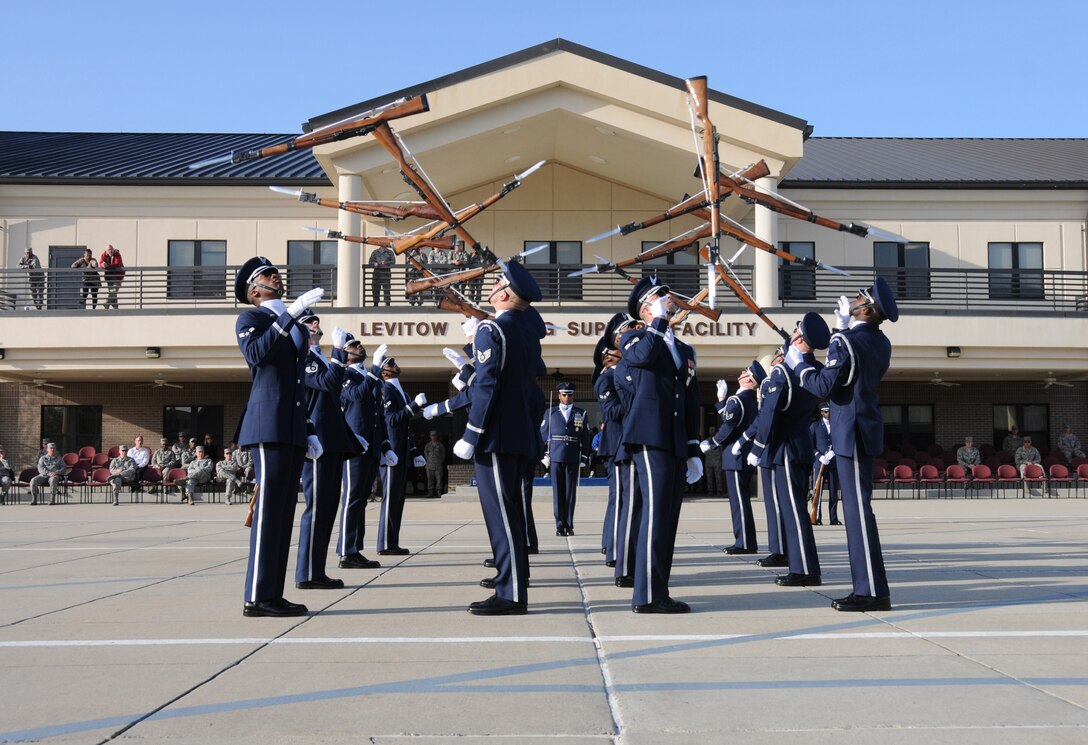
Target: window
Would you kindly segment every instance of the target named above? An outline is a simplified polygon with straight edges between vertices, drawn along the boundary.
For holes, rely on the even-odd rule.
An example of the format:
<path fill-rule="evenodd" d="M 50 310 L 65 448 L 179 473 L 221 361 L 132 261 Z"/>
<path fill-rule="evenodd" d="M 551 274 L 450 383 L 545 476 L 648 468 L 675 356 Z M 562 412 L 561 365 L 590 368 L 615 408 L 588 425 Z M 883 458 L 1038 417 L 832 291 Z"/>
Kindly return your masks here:
<path fill-rule="evenodd" d="M 337 240 L 289 240 L 287 244 L 288 254 L 288 266 L 284 279 L 288 295 L 295 296 L 318 286 L 326 290 L 326 298 L 335 299 L 337 252 Z"/>
<path fill-rule="evenodd" d="M 72 406 L 46 405 L 41 407 L 41 438 L 57 443 L 58 455 L 77 451 L 84 446 L 94 446 L 97 452 L 102 450 L 101 432 L 102 414 L 102 406 Z"/>
<path fill-rule="evenodd" d="M 698 269 L 699 259 L 697 242 L 693 242 L 689 247 L 643 263 L 643 276 L 656 272 L 660 282 L 668 285 L 672 291 L 690 297 L 699 291 L 702 279 Z M 642 241 L 640 250 L 644 252 L 660 245 L 660 241 Z"/>
<path fill-rule="evenodd" d="M 816 281 L 815 268 L 782 261 L 780 277 L 780 296 L 782 300 L 816 300 Z M 779 248 L 802 259 L 815 259 L 815 243 L 810 241 L 779 242 Z"/>
<path fill-rule="evenodd" d="M 890 286 L 898 300 L 930 300 L 929 255 L 929 242 L 898 243 L 892 242 L 874 242 L 874 264 L 875 274 L 884 278 Z"/>
<path fill-rule="evenodd" d="M 902 451 L 905 445 L 911 445 L 920 451 L 935 443 L 934 419 L 933 415 L 934 407 L 930 405 L 881 405 L 880 409 L 884 422 L 885 449 Z"/>
<path fill-rule="evenodd" d="M 188 431 L 191 438 L 195 438 L 198 444 L 203 444 L 205 434 L 211 433 L 216 445 L 221 447 L 225 444 L 223 438 L 223 406 L 219 405 L 210 406 L 200 405 L 183 405 L 181 406 L 165 406 L 163 410 L 163 434 L 173 443 L 181 431 Z M 222 452 L 220 448 L 219 453 L 205 453 L 214 460 L 220 459 Z"/>
<path fill-rule="evenodd" d="M 223 299 L 227 297 L 227 285 L 233 283 L 233 277 L 228 278 L 226 268 L 226 241 L 218 240 L 169 240 L 168 246 L 167 298 L 172 299 Z"/>
<path fill-rule="evenodd" d="M 546 248 L 525 257 L 523 261 L 540 286 L 544 300 L 580 300 L 582 296 L 582 277 L 568 277 L 567 275 L 582 268 L 582 241 L 525 241 L 523 246 L 526 250 L 542 246 Z M 539 265 L 553 265 L 546 269 Z M 541 267 L 534 270 L 534 266 Z"/>
<path fill-rule="evenodd" d="M 1003 449 L 1004 439 L 1009 433 L 1013 425 L 1018 426 L 1020 436 L 1028 435 L 1032 436 L 1034 446 L 1043 451 L 1049 441 L 1049 421 L 1048 406 L 1044 404 L 994 404 L 993 409 L 993 443 L 996 450 Z"/>
<path fill-rule="evenodd" d="M 990 299 L 1044 299 L 1043 280 L 1043 243 L 1034 243 L 1016 242 L 1012 243 L 988 243 L 989 295 Z"/>

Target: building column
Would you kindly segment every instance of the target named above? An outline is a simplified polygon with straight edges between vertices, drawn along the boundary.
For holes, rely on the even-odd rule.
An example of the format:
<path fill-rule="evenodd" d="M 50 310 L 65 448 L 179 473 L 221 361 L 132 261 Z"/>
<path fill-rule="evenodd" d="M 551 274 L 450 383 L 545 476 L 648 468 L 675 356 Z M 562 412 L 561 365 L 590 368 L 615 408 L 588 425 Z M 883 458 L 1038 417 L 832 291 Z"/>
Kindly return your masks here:
<path fill-rule="evenodd" d="M 339 240 L 337 252 L 337 297 L 335 303 L 335 307 L 356 307 L 362 304 L 360 289 L 360 270 L 363 254 L 364 245 Z M 342 173 L 338 179 L 338 201 L 361 201 L 363 189 L 361 176 L 356 174 Z M 338 229 L 343 235 L 361 235 L 362 223 L 361 215 L 343 210 L 338 210 Z"/>
<path fill-rule="evenodd" d="M 754 286 L 755 300 L 760 307 L 765 309 L 776 307 L 780 305 L 778 274 L 780 259 L 765 251 L 756 250 L 754 264 Z M 755 214 L 755 233 L 762 240 L 774 246 L 778 245 L 778 222 L 776 213 L 757 204 L 754 208 Z M 778 179 L 773 177 L 758 178 L 757 184 L 764 190 L 773 193 L 777 192 Z"/>

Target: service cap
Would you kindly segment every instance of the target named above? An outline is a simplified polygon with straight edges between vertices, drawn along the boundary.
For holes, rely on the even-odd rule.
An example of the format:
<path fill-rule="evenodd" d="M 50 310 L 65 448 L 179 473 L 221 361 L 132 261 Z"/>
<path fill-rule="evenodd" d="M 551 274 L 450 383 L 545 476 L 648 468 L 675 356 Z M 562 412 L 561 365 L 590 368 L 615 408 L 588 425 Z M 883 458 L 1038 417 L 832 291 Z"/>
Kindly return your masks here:
<path fill-rule="evenodd" d="M 517 262 L 500 262 L 504 276 L 513 292 L 529 303 L 541 301 L 542 297 L 542 292 L 536 280 L 528 270 L 521 264 Z"/>
<path fill-rule="evenodd" d="M 811 348 L 820 350 L 827 349 L 830 341 L 830 331 L 826 323 L 818 313 L 808 311 L 797 324 L 797 328 L 801 331 L 802 338 Z"/>
<path fill-rule="evenodd" d="M 650 275 L 642 278 L 639 282 L 635 284 L 628 298 L 627 309 L 629 315 L 634 318 L 639 318 L 639 312 L 641 305 L 654 295 L 661 295 L 669 292 L 669 286 L 664 284 L 659 284 L 656 275 Z"/>
<path fill-rule="evenodd" d="M 858 293 L 871 303 L 876 311 L 887 320 L 894 323 L 899 319 L 899 312 L 894 294 L 887 282 L 883 277 L 877 275 L 871 288 L 862 288 Z"/>
<path fill-rule="evenodd" d="M 242 304 L 249 304 L 248 295 L 248 286 L 260 275 L 279 269 L 269 260 L 262 256 L 255 256 L 247 260 L 239 269 L 236 275 L 234 286 L 235 298 Z"/>

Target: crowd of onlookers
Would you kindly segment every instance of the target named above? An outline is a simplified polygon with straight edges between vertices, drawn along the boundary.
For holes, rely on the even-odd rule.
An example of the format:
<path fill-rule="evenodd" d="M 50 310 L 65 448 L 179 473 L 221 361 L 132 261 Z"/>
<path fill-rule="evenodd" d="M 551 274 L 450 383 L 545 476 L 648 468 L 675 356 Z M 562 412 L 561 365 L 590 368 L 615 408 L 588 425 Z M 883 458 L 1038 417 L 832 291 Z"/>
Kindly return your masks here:
<path fill-rule="evenodd" d="M 106 290 L 102 305 L 104 309 L 118 308 L 118 293 L 125 276 L 124 262 L 120 251 L 112 245 L 108 245 L 97 260 L 91 248 L 85 248 L 82 256 L 71 264 L 71 268 L 80 270 L 80 306 L 86 308 L 89 301 L 91 309 L 97 309 L 99 301 L 99 293 L 104 282 Z M 28 246 L 17 266 L 27 272 L 27 276 L 30 300 L 39 311 L 43 308 L 46 288 L 46 273 L 38 256 L 34 253 L 32 248 Z"/>

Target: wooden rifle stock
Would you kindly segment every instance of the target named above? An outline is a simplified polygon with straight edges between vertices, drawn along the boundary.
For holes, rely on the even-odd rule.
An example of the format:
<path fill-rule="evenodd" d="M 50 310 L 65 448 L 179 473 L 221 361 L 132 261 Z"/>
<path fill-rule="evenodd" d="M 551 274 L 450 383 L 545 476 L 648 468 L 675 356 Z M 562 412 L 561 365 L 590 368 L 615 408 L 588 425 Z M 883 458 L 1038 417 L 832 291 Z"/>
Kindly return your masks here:
<path fill-rule="evenodd" d="M 825 471 L 827 464 L 822 462 L 813 488 L 810 509 L 810 518 L 811 524 L 816 525 L 818 520 L 821 494 L 824 478 Z"/>
<path fill-rule="evenodd" d="M 328 237 L 355 243 L 388 247 L 392 247 L 397 239 L 389 236 L 357 236 L 345 235 L 336 231 L 329 231 Z M 417 247 L 425 247 L 450 250 L 456 246 L 457 240 L 454 236 L 444 238 L 426 239 L 419 243 Z"/>
<path fill-rule="evenodd" d="M 774 212 L 839 231 L 848 232 L 864 238 L 869 234 L 866 226 L 843 223 L 817 215 L 806 208 L 801 208 L 774 196 L 760 191 L 751 186 L 744 184 L 730 176 L 721 173 L 720 178 L 721 187 L 737 195 L 747 202 L 758 204 Z"/>
<path fill-rule="evenodd" d="M 776 256 L 786 261 L 814 267 L 818 264 L 815 260 L 796 256 L 765 241 L 741 226 L 728 223 L 721 223 L 721 231 L 748 245 Z M 693 215 L 709 220 L 709 212 L 704 209 L 695 209 Z"/>
<path fill-rule="evenodd" d="M 717 250 L 720 232 L 720 199 L 721 185 L 717 175 L 719 171 L 719 161 L 716 130 L 709 117 L 709 108 L 707 80 L 704 75 L 684 81 L 692 102 L 696 117 L 703 125 L 703 179 L 706 198 L 710 211 L 709 223 L 711 230 L 711 254 L 713 257 Z"/>
<path fill-rule="evenodd" d="M 406 295 L 413 295 L 429 289 L 439 289 L 479 278 L 487 273 L 498 270 L 498 264 L 487 267 L 480 267 L 468 269 L 445 275 L 433 275 L 415 280 L 409 280 L 406 284 Z"/>
<path fill-rule="evenodd" d="M 758 305 L 755 301 L 741 285 L 729 275 L 724 266 L 715 262 L 714 267 L 719 278 L 728 285 L 745 306 L 785 340 L 789 341 L 790 335 L 772 321 Z M 705 263 L 710 263 L 709 251 L 704 247 L 700 252 L 700 256 Z"/>
<path fill-rule="evenodd" d="M 437 307 L 441 310 L 459 313 L 467 317 L 473 317 L 479 320 L 485 320 L 491 317 L 487 312 L 467 302 L 444 296 L 437 301 Z"/>
<path fill-rule="evenodd" d="M 251 527 L 254 516 L 255 509 L 255 505 L 258 493 L 259 486 L 255 484 L 244 523 L 244 527 Z"/>

